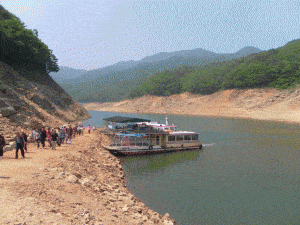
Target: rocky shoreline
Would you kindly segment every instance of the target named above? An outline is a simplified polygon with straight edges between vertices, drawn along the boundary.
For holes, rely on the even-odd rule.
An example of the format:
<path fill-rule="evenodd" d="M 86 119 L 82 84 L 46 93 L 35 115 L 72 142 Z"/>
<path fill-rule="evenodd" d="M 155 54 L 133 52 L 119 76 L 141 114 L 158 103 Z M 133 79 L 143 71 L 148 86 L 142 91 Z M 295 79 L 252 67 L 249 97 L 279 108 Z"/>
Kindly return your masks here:
<path fill-rule="evenodd" d="M 109 141 L 107 137 L 99 130 L 90 135 L 86 134 L 75 138 L 72 145 L 65 144 L 55 150 L 48 148 L 43 150 L 37 149 L 34 144 L 29 144 L 29 152 L 24 159 L 17 160 L 13 159 L 14 151 L 6 152 L 2 161 L 2 171 L 9 170 L 5 177 L 10 179 L 1 179 L 4 175 L 0 176 L 0 187 L 5 189 L 0 196 L 0 200 L 7 206 L 0 209 L 4 215 L 0 220 L 0 224 L 105 224 L 177 224 L 168 214 L 161 215 L 146 206 L 138 199 L 126 188 L 125 179 L 122 167 L 118 158 L 112 155 L 101 147 L 101 142 Z M 14 169 L 8 170 L 10 161 L 15 164 Z M 18 177 L 19 170 L 23 171 L 21 165 L 28 172 L 21 172 L 22 178 Z M 10 193 L 10 198 L 6 195 Z"/>
<path fill-rule="evenodd" d="M 230 90 L 220 91 L 210 95 L 198 95 L 189 93 L 167 96 L 144 96 L 132 99 L 123 100 L 119 102 L 89 103 L 82 104 L 87 110 L 96 111 L 104 111 L 126 113 L 149 114 L 162 114 L 185 115 L 194 116 L 217 117 L 237 118 L 274 121 L 290 123 L 296 123 L 300 124 L 300 113 L 299 109 L 300 103 L 300 88 L 293 89 L 279 90 L 273 88 L 257 89 L 237 90 Z"/>

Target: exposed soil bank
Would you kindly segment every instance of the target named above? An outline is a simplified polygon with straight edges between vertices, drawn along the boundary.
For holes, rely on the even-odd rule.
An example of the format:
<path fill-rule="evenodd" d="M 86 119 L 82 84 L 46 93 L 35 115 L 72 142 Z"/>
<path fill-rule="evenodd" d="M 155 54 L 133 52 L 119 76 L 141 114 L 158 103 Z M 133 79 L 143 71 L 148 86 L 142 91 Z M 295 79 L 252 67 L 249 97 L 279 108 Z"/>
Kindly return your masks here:
<path fill-rule="evenodd" d="M 220 91 L 210 95 L 200 96 L 187 93 L 165 97 L 149 96 L 145 96 L 131 100 L 125 100 L 120 102 L 98 103 L 89 103 L 83 105 L 87 110 L 120 112 L 129 113 L 152 113 L 167 114 L 190 115 L 200 116 L 223 117 L 241 118 L 279 121 L 296 123 L 300 123 L 300 89 L 292 90 L 286 90 L 282 91 L 271 88 L 269 89 L 232 90 Z"/>
<path fill-rule="evenodd" d="M 123 171 L 118 158 L 112 155 L 101 147 L 101 143 L 106 142 L 108 138 L 98 131 L 94 133 L 76 137 L 73 141 L 72 145 L 64 144 L 54 150 L 50 149 L 48 146 L 44 149 L 38 149 L 35 144 L 29 144 L 28 151 L 24 159 L 19 155 L 19 159 L 14 159 L 15 155 L 15 150 L 4 153 L 4 158 L 0 162 L 1 166 L 0 183 L 1 192 L 0 193 L 0 224 L 24 224 L 28 225 L 45 224 L 129 224 L 176 224 L 167 214 L 163 216 L 146 207 L 139 199 L 135 198 L 125 186 Z"/>

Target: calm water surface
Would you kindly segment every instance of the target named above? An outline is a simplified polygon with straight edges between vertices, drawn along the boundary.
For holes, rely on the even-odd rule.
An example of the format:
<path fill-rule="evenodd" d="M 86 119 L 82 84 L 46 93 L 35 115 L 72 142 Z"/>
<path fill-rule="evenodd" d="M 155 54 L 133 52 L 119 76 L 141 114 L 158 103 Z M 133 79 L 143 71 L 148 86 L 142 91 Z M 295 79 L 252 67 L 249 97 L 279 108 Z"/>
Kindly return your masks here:
<path fill-rule="evenodd" d="M 197 131 L 204 146 L 203 150 L 189 151 L 146 156 L 121 157 L 126 177 L 127 185 L 134 195 L 144 202 L 148 207 L 162 214 L 168 213 L 180 224 L 300 224 L 300 183 L 299 174 L 300 168 L 299 163 L 300 151 L 299 128 L 295 125 L 249 120 L 182 116 L 168 115 L 169 122 L 177 125 L 183 130 Z M 92 118 L 83 124 L 88 125 L 103 125 L 103 118 L 111 116 L 120 115 L 146 118 L 165 123 L 165 115 L 112 113 L 90 111 Z"/>

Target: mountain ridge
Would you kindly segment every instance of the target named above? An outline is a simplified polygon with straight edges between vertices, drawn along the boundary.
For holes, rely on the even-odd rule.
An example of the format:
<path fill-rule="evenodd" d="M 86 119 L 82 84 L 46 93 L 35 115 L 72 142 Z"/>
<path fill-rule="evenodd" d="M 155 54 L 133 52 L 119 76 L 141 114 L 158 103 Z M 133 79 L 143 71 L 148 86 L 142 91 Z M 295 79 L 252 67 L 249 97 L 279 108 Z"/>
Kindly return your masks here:
<path fill-rule="evenodd" d="M 79 102 L 102 101 L 114 101 L 121 100 L 130 93 L 132 89 L 150 77 L 165 70 L 174 69 L 184 65 L 196 67 L 210 63 L 223 61 L 241 57 L 250 53 L 249 48 L 245 50 L 241 49 L 240 52 L 228 54 L 221 54 L 215 53 L 199 48 L 200 49 L 189 50 L 185 50 L 169 53 L 158 53 L 159 58 L 157 58 L 157 54 L 143 58 L 142 60 L 137 61 L 119 62 L 116 64 L 102 68 L 90 71 L 72 80 L 57 80 L 58 83 L 73 97 Z M 259 52 L 259 49 L 250 47 L 251 53 Z M 157 60 L 164 58 L 164 60 Z"/>
<path fill-rule="evenodd" d="M 208 64 L 193 71 L 189 68 L 183 67 L 168 71 L 164 71 L 149 78 L 140 85 L 133 89 L 129 96 L 131 98 L 139 97 L 145 95 L 168 96 L 174 94 L 179 94 L 185 92 L 204 95 L 211 94 L 221 90 L 234 89 L 263 88 L 271 87 L 281 89 L 291 88 L 297 86 L 300 81 L 300 72 L 299 68 L 300 54 L 300 40 L 294 40 L 285 46 L 238 58 L 232 60 Z M 253 52 L 252 48 L 245 48 L 235 55 L 242 55 Z"/>
<path fill-rule="evenodd" d="M 66 66 L 59 66 L 60 70 L 60 71 L 65 69 L 64 68 L 72 70 L 74 70 L 76 73 L 82 71 L 85 73 L 89 73 L 95 71 L 101 70 L 109 68 L 113 68 L 126 69 L 123 67 L 127 67 L 129 68 L 140 63 L 147 63 L 151 62 L 160 61 L 160 60 L 152 59 L 158 56 L 164 55 L 168 55 L 169 56 L 162 59 L 163 60 L 169 59 L 175 56 L 177 56 L 184 55 L 186 58 L 188 54 L 189 55 L 195 56 L 195 54 L 191 54 L 188 52 L 196 52 L 198 51 L 210 53 L 217 55 L 227 55 L 244 54 L 247 49 L 247 52 L 256 53 L 263 51 L 258 48 L 251 46 L 246 46 L 234 53 L 217 53 L 207 50 L 200 48 L 198 48 L 190 50 L 182 50 L 171 52 L 160 52 L 153 55 L 147 56 L 143 58 L 140 60 L 135 61 L 135 60 L 124 61 L 120 61 L 114 64 L 104 67 L 92 69 L 90 70 L 78 69 Z M 50 74 L 55 80 L 58 79 L 56 75 L 56 74 L 60 73 L 51 72 Z M 61 79 L 64 80 L 70 79 L 68 78 L 66 79 Z M 185 56 L 183 53 L 187 53 Z M 74 77 L 72 78 L 78 78 L 76 77 L 78 76 Z M 130 65 L 132 66 L 127 66 Z"/>

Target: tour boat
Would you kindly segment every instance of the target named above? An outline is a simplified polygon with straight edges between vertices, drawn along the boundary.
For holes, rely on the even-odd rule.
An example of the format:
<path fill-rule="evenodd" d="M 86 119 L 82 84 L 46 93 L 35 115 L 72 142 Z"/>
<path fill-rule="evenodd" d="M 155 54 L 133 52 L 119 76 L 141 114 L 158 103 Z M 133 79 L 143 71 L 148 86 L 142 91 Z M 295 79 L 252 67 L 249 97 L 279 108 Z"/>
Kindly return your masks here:
<path fill-rule="evenodd" d="M 108 145 L 104 145 L 103 147 L 112 153 L 118 155 L 127 155 L 150 154 L 168 152 L 177 151 L 198 149 L 202 149 L 202 145 L 199 141 L 199 134 L 195 132 L 191 131 L 179 131 L 174 124 L 169 125 L 166 117 L 166 124 L 159 124 L 156 122 L 141 122 L 135 123 L 131 126 L 125 131 L 118 132 L 115 136 L 112 142 Z"/>

